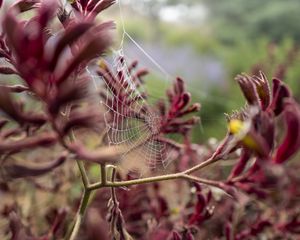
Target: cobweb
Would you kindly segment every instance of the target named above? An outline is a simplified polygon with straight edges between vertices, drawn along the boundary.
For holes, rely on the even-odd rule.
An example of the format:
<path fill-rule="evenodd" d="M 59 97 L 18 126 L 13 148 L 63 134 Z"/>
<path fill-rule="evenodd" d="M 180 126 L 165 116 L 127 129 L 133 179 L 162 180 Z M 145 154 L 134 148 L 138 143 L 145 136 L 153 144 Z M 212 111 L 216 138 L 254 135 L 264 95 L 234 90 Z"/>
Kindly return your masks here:
<path fill-rule="evenodd" d="M 109 62 L 110 68 L 115 71 L 111 73 L 113 78 L 118 80 L 118 88 L 116 89 L 103 79 L 104 84 L 106 84 L 106 94 L 105 99 L 101 102 L 106 110 L 104 116 L 106 127 L 106 135 L 109 146 L 122 146 L 126 149 L 120 160 L 120 167 L 127 172 L 134 172 L 142 175 L 158 169 L 165 169 L 175 156 L 174 151 L 166 144 L 157 139 L 161 117 L 149 103 L 149 98 L 156 98 L 155 95 L 145 94 L 146 90 L 139 78 L 132 79 L 137 70 L 129 66 L 132 61 L 128 56 L 125 56 L 124 43 L 125 38 L 133 43 L 144 55 L 164 76 L 165 81 L 161 83 L 165 89 L 172 76 L 152 58 L 126 31 L 122 9 L 122 3 L 118 0 L 118 6 L 121 20 L 122 34 L 121 42 L 118 48 L 113 50 L 112 58 Z M 98 89 L 97 81 L 94 78 L 95 88 Z M 124 100 L 124 95 L 127 98 Z"/>
<path fill-rule="evenodd" d="M 114 78 L 120 80 L 119 87 L 117 91 L 104 81 L 106 84 L 106 99 L 103 103 L 107 111 L 104 115 L 107 131 L 107 137 L 109 145 L 116 146 L 121 145 L 125 147 L 126 151 L 121 160 L 121 166 L 126 169 L 136 173 L 143 174 L 149 170 L 154 170 L 158 168 L 165 168 L 171 160 L 172 151 L 166 144 L 156 139 L 159 132 L 160 122 L 161 118 L 154 108 L 150 106 L 146 97 L 143 85 L 138 78 L 132 79 L 134 75 L 128 65 L 122 47 L 113 53 L 114 57 L 112 63 L 112 68 L 116 71 Z M 120 79 L 120 73 L 122 77 Z"/>
<path fill-rule="evenodd" d="M 111 68 L 116 71 L 112 74 L 115 79 L 119 79 L 119 86 L 117 90 L 110 86 L 105 80 L 103 81 L 106 85 L 106 96 L 102 103 L 106 110 L 104 115 L 106 126 L 107 141 L 110 146 L 123 146 L 127 149 L 122 156 L 120 162 L 120 166 L 128 172 L 144 174 L 157 169 L 161 170 L 166 168 L 170 162 L 177 157 L 176 152 L 172 148 L 164 142 L 158 140 L 157 135 L 159 134 L 160 116 L 150 104 L 151 99 L 156 100 L 157 96 L 162 94 L 161 90 L 171 86 L 171 80 L 176 78 L 169 73 L 143 49 L 143 47 L 126 31 L 121 0 L 118 0 L 118 6 L 121 20 L 122 34 L 120 45 L 117 49 L 113 50 L 113 56 L 110 62 Z M 125 54 L 124 43 L 125 39 L 133 44 L 157 70 L 163 77 L 164 81 L 159 83 L 160 89 L 155 94 L 156 88 L 152 89 L 152 94 L 147 93 L 147 97 L 145 97 L 145 88 L 138 78 L 132 79 L 134 69 L 130 68 L 131 59 Z M 127 95 L 127 102 L 121 97 Z M 215 99 L 213 101 L 223 102 L 223 100 Z M 95 87 L 98 88 L 97 84 L 95 79 Z M 203 96 L 207 97 L 203 91 Z M 161 97 L 166 101 L 168 99 Z"/>

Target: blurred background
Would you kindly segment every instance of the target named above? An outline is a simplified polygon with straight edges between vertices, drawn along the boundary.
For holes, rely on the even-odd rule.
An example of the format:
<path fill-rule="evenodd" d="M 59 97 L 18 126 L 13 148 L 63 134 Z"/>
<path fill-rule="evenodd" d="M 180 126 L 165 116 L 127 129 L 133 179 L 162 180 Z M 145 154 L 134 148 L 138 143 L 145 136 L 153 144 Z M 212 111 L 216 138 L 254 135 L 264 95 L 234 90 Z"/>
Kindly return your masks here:
<path fill-rule="evenodd" d="M 224 113 L 240 108 L 245 104 L 234 78 L 239 73 L 257 74 L 259 70 L 263 70 L 270 80 L 274 77 L 284 80 L 293 88 L 296 98 L 300 98 L 300 88 L 298 83 L 300 76 L 299 59 L 300 23 L 300 0 L 250 0 L 228 0 L 224 1 L 214 0 L 187 0 L 183 1 L 171 0 L 122 0 L 102 15 L 104 19 L 112 19 L 117 22 L 118 38 L 115 49 L 121 51 L 128 60 L 138 60 L 143 67 L 147 67 L 152 73 L 146 80 L 146 86 L 152 96 L 157 97 L 163 97 L 165 88 L 175 76 L 180 76 L 185 80 L 193 96 L 193 100 L 201 103 L 201 123 L 193 133 L 195 142 L 204 142 L 210 137 L 221 138 L 226 131 L 226 122 Z"/>

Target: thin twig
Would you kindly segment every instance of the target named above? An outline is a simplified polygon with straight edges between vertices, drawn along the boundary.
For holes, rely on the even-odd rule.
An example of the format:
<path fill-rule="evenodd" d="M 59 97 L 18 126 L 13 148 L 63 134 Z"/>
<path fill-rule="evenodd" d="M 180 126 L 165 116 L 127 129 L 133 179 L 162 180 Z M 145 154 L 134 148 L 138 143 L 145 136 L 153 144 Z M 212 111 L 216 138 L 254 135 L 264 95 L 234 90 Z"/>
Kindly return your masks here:
<path fill-rule="evenodd" d="M 178 173 L 174 174 L 170 174 L 152 177 L 146 178 L 135 179 L 126 181 L 122 181 L 108 182 L 105 184 L 105 187 L 122 187 L 134 185 L 150 183 L 167 180 L 177 179 L 181 177 L 182 175 L 181 173 Z M 97 189 L 103 186 L 100 181 L 99 183 L 95 183 L 90 185 L 90 189 L 92 190 Z"/>
<path fill-rule="evenodd" d="M 89 201 L 91 193 L 91 190 L 85 189 L 81 200 L 79 209 L 76 215 L 76 219 L 74 224 L 70 232 L 70 234 L 68 234 L 67 239 L 71 240 L 75 240 L 78 234 L 81 224 L 83 218 L 86 210 L 88 206 Z"/>
<path fill-rule="evenodd" d="M 101 164 L 100 167 L 101 179 L 101 183 L 104 187 L 105 186 L 107 179 L 106 172 L 106 168 L 105 164 Z"/>
<path fill-rule="evenodd" d="M 90 183 L 87 173 L 85 169 L 84 164 L 81 160 L 76 160 L 77 165 L 80 171 L 81 176 L 83 184 L 85 189 L 88 189 L 90 184 Z"/>
<path fill-rule="evenodd" d="M 189 169 L 184 171 L 183 173 L 186 174 L 190 174 L 199 170 L 219 160 L 219 158 L 215 158 L 214 155 L 213 156 L 203 162 L 202 162 L 199 164 Z"/>

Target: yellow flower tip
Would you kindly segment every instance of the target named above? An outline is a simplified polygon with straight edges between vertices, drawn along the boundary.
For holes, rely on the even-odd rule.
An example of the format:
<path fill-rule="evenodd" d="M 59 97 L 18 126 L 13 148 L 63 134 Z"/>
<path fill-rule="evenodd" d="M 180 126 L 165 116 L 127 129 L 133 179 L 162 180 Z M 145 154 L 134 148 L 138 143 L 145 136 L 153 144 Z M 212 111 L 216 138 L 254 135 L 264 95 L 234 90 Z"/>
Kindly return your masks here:
<path fill-rule="evenodd" d="M 258 149 L 258 146 L 255 140 L 251 135 L 252 134 L 247 133 L 247 123 L 237 119 L 234 119 L 229 122 L 229 131 L 230 133 L 238 136 L 243 144 L 244 145 L 249 148 L 254 150 Z"/>
<path fill-rule="evenodd" d="M 237 119 L 234 119 L 230 120 L 230 121 L 228 125 L 229 128 L 229 132 L 233 134 L 238 134 L 244 127 L 245 126 L 243 121 Z"/>
<path fill-rule="evenodd" d="M 98 64 L 99 68 L 104 69 L 108 68 L 107 67 L 105 60 L 101 58 L 98 62 Z"/>
<path fill-rule="evenodd" d="M 172 207 L 171 212 L 172 214 L 176 215 L 180 213 L 180 209 L 177 207 L 173 208 Z"/>
<path fill-rule="evenodd" d="M 258 146 L 256 142 L 253 138 L 249 136 L 245 136 L 243 140 L 242 141 L 244 145 L 251 149 L 257 150 L 258 148 Z"/>

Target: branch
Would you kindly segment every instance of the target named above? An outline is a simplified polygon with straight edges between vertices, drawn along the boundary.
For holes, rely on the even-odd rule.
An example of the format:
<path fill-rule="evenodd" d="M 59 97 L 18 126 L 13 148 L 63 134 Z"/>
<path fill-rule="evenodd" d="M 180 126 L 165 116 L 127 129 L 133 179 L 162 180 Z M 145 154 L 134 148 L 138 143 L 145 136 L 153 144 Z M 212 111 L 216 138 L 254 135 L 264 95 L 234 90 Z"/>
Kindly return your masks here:
<path fill-rule="evenodd" d="M 203 162 L 202 162 L 195 166 L 191 168 L 184 171 L 183 173 L 186 174 L 190 174 L 199 170 L 219 160 L 220 160 L 220 158 L 216 158 L 215 155 L 212 155 L 212 156 Z"/>
<path fill-rule="evenodd" d="M 88 177 L 87 173 L 85 169 L 84 164 L 82 161 L 76 159 L 76 162 L 80 172 L 83 184 L 85 189 L 87 189 L 90 183 Z"/>
<path fill-rule="evenodd" d="M 76 219 L 74 224 L 68 233 L 66 239 L 73 240 L 75 240 L 78 234 L 86 209 L 88 205 L 91 193 L 91 190 L 89 190 L 85 189 L 80 203 L 80 206 L 76 215 Z"/>
<path fill-rule="evenodd" d="M 96 183 L 89 185 L 89 190 L 94 190 L 103 187 L 125 187 L 135 185 L 151 183 L 155 182 L 171 180 L 175 179 L 179 179 L 192 180 L 192 181 L 212 186 L 220 188 L 224 190 L 220 181 L 216 181 L 207 179 L 200 178 L 195 176 L 191 176 L 190 174 L 207 166 L 217 161 L 219 159 L 212 156 L 212 157 L 201 163 L 185 171 L 177 173 L 157 176 L 145 178 L 136 179 L 124 181 L 109 181 L 104 184 L 101 182 Z"/>
<path fill-rule="evenodd" d="M 177 173 L 175 174 L 170 174 L 152 177 L 146 178 L 136 179 L 125 181 L 121 181 L 107 182 L 105 185 L 105 187 L 124 187 L 134 185 L 150 183 L 167 180 L 177 179 L 182 177 L 182 173 Z M 103 186 L 101 182 L 97 183 L 95 183 L 90 185 L 90 189 L 92 190 L 97 189 Z"/>

